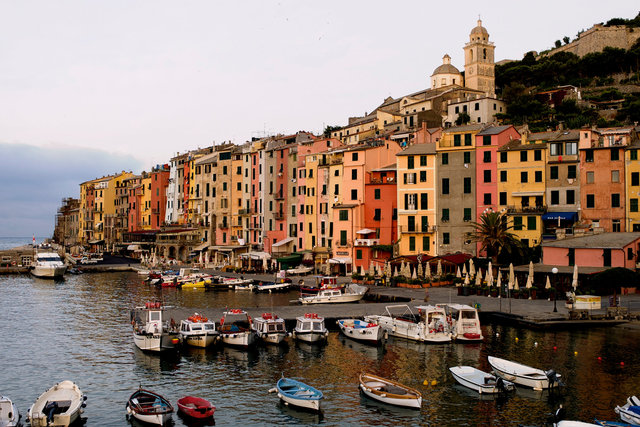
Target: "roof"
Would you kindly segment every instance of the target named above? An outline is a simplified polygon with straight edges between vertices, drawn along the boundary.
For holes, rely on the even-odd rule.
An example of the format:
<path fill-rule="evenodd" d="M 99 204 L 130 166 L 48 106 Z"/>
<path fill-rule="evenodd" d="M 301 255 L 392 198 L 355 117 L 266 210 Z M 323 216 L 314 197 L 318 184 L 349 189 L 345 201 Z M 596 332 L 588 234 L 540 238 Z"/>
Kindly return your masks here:
<path fill-rule="evenodd" d="M 484 129 L 477 134 L 478 135 L 497 135 L 510 128 L 514 126 L 510 125 L 502 125 L 500 126 L 492 126 Z"/>
<path fill-rule="evenodd" d="M 439 66 L 433 71 L 432 76 L 434 75 L 441 74 L 460 74 L 460 72 L 456 67 L 451 64 L 443 64 Z"/>
<path fill-rule="evenodd" d="M 442 255 L 438 257 L 437 258 L 459 265 L 464 263 L 470 259 L 473 258 L 472 255 L 463 253 L 456 253 L 454 254 L 450 254 Z"/>
<path fill-rule="evenodd" d="M 482 124 L 471 124 L 469 125 L 455 126 L 444 129 L 443 128 L 443 133 L 465 132 L 470 132 L 483 130 L 482 129 L 486 126 Z"/>
<path fill-rule="evenodd" d="M 498 148 L 498 151 L 502 152 L 503 151 L 520 151 L 538 149 L 545 149 L 547 144 L 543 143 L 532 144 L 530 143 L 526 144 L 522 144 L 520 139 L 516 139 L 509 142 L 501 147 Z"/>
<path fill-rule="evenodd" d="M 397 165 L 394 163 L 377 169 L 372 170 L 372 172 L 376 172 L 393 171 L 397 170 Z"/>
<path fill-rule="evenodd" d="M 614 249 L 621 249 L 633 242 L 640 239 L 640 232 L 625 232 L 617 233 L 612 232 L 610 233 L 602 233 L 586 236 L 570 238 L 551 242 L 545 242 L 541 245 L 544 247 L 574 248 Z"/>
<path fill-rule="evenodd" d="M 435 154 L 436 150 L 435 143 L 421 143 L 419 144 L 414 144 L 402 151 L 396 154 L 396 156 L 407 156 L 412 155 L 431 154 Z"/>

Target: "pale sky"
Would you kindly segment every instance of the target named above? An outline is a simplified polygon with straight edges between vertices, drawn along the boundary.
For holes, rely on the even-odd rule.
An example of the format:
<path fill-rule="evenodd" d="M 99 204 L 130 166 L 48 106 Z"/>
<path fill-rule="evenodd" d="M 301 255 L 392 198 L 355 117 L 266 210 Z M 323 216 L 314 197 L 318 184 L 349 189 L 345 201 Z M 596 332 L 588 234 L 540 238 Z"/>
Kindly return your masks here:
<path fill-rule="evenodd" d="M 76 183 L 131 167 L 149 170 L 152 164 L 167 162 L 175 153 L 226 141 L 242 143 L 254 136 L 303 130 L 319 133 L 325 125 L 345 125 L 348 117 L 368 113 L 388 96 L 398 97 L 428 87 L 428 78 L 447 52 L 455 66 L 463 70 L 463 48 L 479 14 L 496 47 L 496 59 L 521 59 L 526 51 L 547 49 L 566 35 L 573 39 L 577 32 L 614 17 L 633 18 L 639 11 L 637 1 L 583 1 L 491 2 L 371 1 L 156 1 L 115 0 L 55 1 L 0 1 L 0 159 L 24 145 L 55 153 L 58 147 L 73 148 L 88 155 L 105 152 L 94 157 L 95 173 L 79 179 Z M 55 199 L 78 195 L 78 186 L 61 188 Z M 104 160 L 130 157 L 128 164 L 120 167 Z M 0 236 L 21 229 L 0 224 Z M 46 229 L 25 230 L 26 235 L 51 233 Z M 55 212 L 46 212 L 50 223 Z"/>

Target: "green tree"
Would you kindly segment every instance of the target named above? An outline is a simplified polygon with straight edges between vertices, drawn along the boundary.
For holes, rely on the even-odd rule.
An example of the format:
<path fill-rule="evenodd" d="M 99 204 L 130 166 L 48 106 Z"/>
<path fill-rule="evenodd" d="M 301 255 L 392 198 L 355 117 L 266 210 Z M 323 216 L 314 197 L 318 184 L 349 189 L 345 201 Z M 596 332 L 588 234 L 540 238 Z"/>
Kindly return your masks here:
<path fill-rule="evenodd" d="M 560 40 L 556 40 L 555 43 L 555 47 L 557 48 L 561 47 L 562 43 Z"/>
<path fill-rule="evenodd" d="M 471 119 L 468 113 L 467 112 L 463 112 L 459 114 L 455 122 L 456 125 L 458 126 L 469 123 Z"/>
<path fill-rule="evenodd" d="M 569 44 L 570 40 L 571 39 L 567 36 L 566 35 L 563 39 L 563 40 L 565 44 Z"/>
<path fill-rule="evenodd" d="M 327 125 L 324 130 L 323 133 L 324 137 L 328 137 L 327 138 L 331 136 L 331 133 L 342 128 L 341 126 L 335 126 Z"/>
<path fill-rule="evenodd" d="M 482 214 L 480 218 L 479 222 L 473 222 L 469 225 L 475 230 L 466 233 L 466 237 L 472 241 L 481 243 L 481 250 L 486 252 L 493 262 L 497 262 L 499 256 L 509 255 L 522 256 L 522 244 L 515 234 L 510 231 L 513 227 L 508 224 L 508 218 L 505 213 L 489 211 Z"/>

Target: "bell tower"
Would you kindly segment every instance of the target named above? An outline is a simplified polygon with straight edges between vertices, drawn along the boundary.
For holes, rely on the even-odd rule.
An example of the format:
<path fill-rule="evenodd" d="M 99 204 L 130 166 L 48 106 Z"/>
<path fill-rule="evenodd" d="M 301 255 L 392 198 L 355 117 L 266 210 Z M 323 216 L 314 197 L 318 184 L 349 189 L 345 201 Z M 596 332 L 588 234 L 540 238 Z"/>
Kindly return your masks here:
<path fill-rule="evenodd" d="M 489 41 L 489 34 L 486 29 L 482 26 L 482 21 L 478 18 L 477 26 L 472 29 L 470 35 L 470 41 L 464 45 L 465 59 L 465 87 L 482 91 L 489 96 L 495 96 L 495 72 L 494 53 L 495 47 L 493 43 Z"/>

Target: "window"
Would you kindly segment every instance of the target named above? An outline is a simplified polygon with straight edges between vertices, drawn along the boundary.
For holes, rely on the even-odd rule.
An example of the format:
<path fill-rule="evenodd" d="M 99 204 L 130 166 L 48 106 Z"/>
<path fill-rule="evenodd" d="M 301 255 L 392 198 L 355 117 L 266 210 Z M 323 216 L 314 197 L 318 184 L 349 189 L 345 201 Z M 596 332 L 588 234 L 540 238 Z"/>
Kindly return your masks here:
<path fill-rule="evenodd" d="M 484 205 L 490 205 L 492 204 L 492 200 L 491 193 L 484 193 L 483 198 Z"/>
<path fill-rule="evenodd" d="M 483 162 L 486 163 L 490 163 L 491 161 L 491 151 L 484 151 L 483 154 Z"/>
<path fill-rule="evenodd" d="M 603 249 L 603 266 L 610 267 L 611 265 L 611 249 Z"/>
<path fill-rule="evenodd" d="M 442 181 L 442 194 L 444 195 L 449 194 L 449 179 L 447 178 L 443 178 Z"/>
<path fill-rule="evenodd" d="M 412 215 L 407 217 L 408 225 L 407 224 L 408 230 L 408 231 L 412 232 L 416 231 L 415 228 L 415 216 Z"/>
<path fill-rule="evenodd" d="M 361 260 L 362 258 L 362 251 L 361 249 L 357 249 L 356 252 L 356 259 Z"/>
<path fill-rule="evenodd" d="M 491 136 L 489 135 L 483 135 L 483 145 L 488 146 L 486 145 L 491 145 Z"/>
<path fill-rule="evenodd" d="M 594 172 L 588 172 L 586 173 L 587 183 L 591 184 L 594 183 Z"/>
<path fill-rule="evenodd" d="M 358 154 L 359 153 L 356 152 L 352 153 L 352 161 L 358 161 Z"/>
<path fill-rule="evenodd" d="M 566 193 L 566 204 L 575 204 L 575 190 L 567 190 Z"/>
<path fill-rule="evenodd" d="M 443 165 L 447 165 L 448 163 L 448 153 L 442 153 L 441 156 L 441 164 Z"/>
<path fill-rule="evenodd" d="M 352 177 L 352 180 L 357 180 L 357 169 L 352 169 L 351 173 Z"/>
<path fill-rule="evenodd" d="M 409 250 L 411 251 L 415 251 L 415 236 L 410 236 L 409 239 Z"/>
<path fill-rule="evenodd" d="M 634 259 L 633 254 L 633 248 L 629 248 L 631 247 L 627 248 L 627 260 L 632 260 Z"/>
<path fill-rule="evenodd" d="M 502 170 L 501 172 L 500 170 L 500 182 L 506 182 L 507 180 L 507 172 L 506 170 Z"/>
<path fill-rule="evenodd" d="M 428 194 L 426 193 L 421 193 L 420 196 L 420 209 L 424 210 L 428 210 Z"/>
<path fill-rule="evenodd" d="M 530 230 L 536 230 L 537 220 L 537 216 L 528 216 L 527 219 L 527 229 Z"/>
<path fill-rule="evenodd" d="M 420 182 L 426 182 L 427 180 L 427 175 L 426 171 L 420 171 Z"/>
<path fill-rule="evenodd" d="M 429 226 L 428 217 L 426 216 L 421 216 L 421 231 L 424 232 L 428 232 Z"/>
<path fill-rule="evenodd" d="M 348 220 L 348 210 L 339 210 L 339 219 L 340 221 L 344 221 Z"/>
<path fill-rule="evenodd" d="M 527 162 L 528 154 L 528 152 L 526 151 L 520 151 L 520 161 L 523 162 Z"/>
<path fill-rule="evenodd" d="M 612 208 L 616 208 L 620 207 L 620 194 L 616 193 L 612 193 L 614 194 L 611 194 L 611 206 Z"/>
<path fill-rule="evenodd" d="M 520 216 L 514 216 L 513 219 L 513 229 L 517 231 L 522 230 L 523 228 L 523 224 L 522 217 Z"/>
<path fill-rule="evenodd" d="M 443 233 L 443 244 L 446 245 L 450 244 L 450 233 L 446 232 L 447 233 Z"/>
<path fill-rule="evenodd" d="M 380 200 L 381 196 L 381 194 L 380 189 L 374 189 L 374 199 L 376 200 Z"/>
<path fill-rule="evenodd" d="M 610 160 L 613 161 L 618 161 L 619 159 L 619 150 L 617 149 L 612 149 L 610 153 Z"/>
<path fill-rule="evenodd" d="M 334 189 L 334 195 L 339 195 L 339 184 L 335 184 Z"/>
<path fill-rule="evenodd" d="M 595 208 L 595 198 L 594 194 L 587 194 L 586 197 L 586 207 L 589 208 Z"/>
<path fill-rule="evenodd" d="M 550 152 L 550 156 L 559 156 L 563 154 L 562 143 L 551 143 L 549 146 Z"/>
<path fill-rule="evenodd" d="M 486 183 L 490 183 L 491 181 L 491 170 L 484 170 L 483 172 L 483 176 L 484 180 L 482 180 Z"/>
<path fill-rule="evenodd" d="M 504 206 L 505 205 L 507 204 L 507 193 L 505 192 L 500 192 L 499 195 L 499 204 Z"/>
<path fill-rule="evenodd" d="M 557 180 L 558 178 L 558 166 L 551 166 L 549 170 L 550 175 L 549 178 L 549 179 L 553 180 Z"/>
<path fill-rule="evenodd" d="M 521 172 L 521 182 L 523 183 L 527 183 L 528 181 L 528 172 Z"/>
<path fill-rule="evenodd" d="M 633 160 L 638 160 L 637 151 L 637 150 L 633 149 L 635 150 L 630 150 L 629 155 L 630 153 L 630 160 L 635 161 Z"/>
<path fill-rule="evenodd" d="M 536 171 L 535 170 L 534 175 L 535 182 L 542 182 L 542 171 Z"/>
<path fill-rule="evenodd" d="M 638 212 L 638 199 L 636 198 L 631 198 L 630 201 L 630 212 Z"/>
<path fill-rule="evenodd" d="M 454 137 L 454 146 L 461 146 L 461 135 L 459 134 L 455 134 Z"/>
<path fill-rule="evenodd" d="M 568 155 L 576 155 L 577 153 L 577 146 L 578 146 L 577 142 L 569 142 L 564 146 L 566 147 L 565 154 Z"/>
<path fill-rule="evenodd" d="M 342 246 L 346 246 L 347 244 L 347 231 L 345 230 L 341 230 L 340 233 L 340 245 Z"/>
<path fill-rule="evenodd" d="M 428 252 L 430 249 L 430 238 L 427 236 L 423 236 L 422 241 L 422 248 L 423 252 Z"/>
<path fill-rule="evenodd" d="M 577 166 L 575 165 L 569 165 L 567 169 L 567 178 L 570 179 L 576 179 L 577 175 Z"/>
<path fill-rule="evenodd" d="M 463 163 L 468 164 L 472 163 L 471 162 L 471 152 L 464 152 L 463 155 L 463 159 L 464 159 Z"/>
<path fill-rule="evenodd" d="M 550 200 L 551 205 L 558 205 L 559 203 L 559 191 L 551 191 L 551 202 Z"/>
<path fill-rule="evenodd" d="M 540 150 L 534 150 L 534 161 L 541 161 L 542 159 L 542 151 Z"/>
<path fill-rule="evenodd" d="M 414 169 L 414 156 L 408 156 L 407 159 L 407 168 L 410 169 Z"/>
<path fill-rule="evenodd" d="M 357 200 L 358 196 L 358 194 L 357 196 L 358 190 L 356 189 L 352 189 L 351 192 L 351 200 Z"/>
<path fill-rule="evenodd" d="M 612 170 L 611 173 L 611 182 L 616 183 L 620 182 L 619 175 L 619 171 L 617 170 Z"/>
<path fill-rule="evenodd" d="M 479 103 L 477 101 L 474 105 L 474 110 L 477 111 L 480 109 Z"/>
<path fill-rule="evenodd" d="M 372 218 L 376 221 L 379 221 L 381 218 L 381 209 L 377 208 L 375 209 L 374 210 L 374 218 Z"/>
<path fill-rule="evenodd" d="M 427 166 L 427 156 L 423 155 L 421 156 L 420 157 L 420 166 Z"/>
<path fill-rule="evenodd" d="M 471 192 L 471 178 L 469 177 L 465 177 L 463 183 L 463 192 L 466 194 L 470 194 Z"/>
<path fill-rule="evenodd" d="M 471 208 L 464 208 L 463 215 L 463 221 L 467 222 L 470 221 L 471 221 Z"/>
<path fill-rule="evenodd" d="M 631 185 L 634 186 L 639 186 L 640 184 L 640 173 L 638 172 L 632 172 L 631 175 Z"/>
<path fill-rule="evenodd" d="M 590 149 L 586 150 L 585 151 L 585 161 L 588 162 L 593 162 L 594 160 L 594 150 Z"/>
<path fill-rule="evenodd" d="M 467 146 L 471 146 L 472 144 L 472 134 L 464 134 L 465 138 L 464 145 Z"/>
<path fill-rule="evenodd" d="M 506 152 L 500 152 L 500 162 L 502 163 L 506 163 L 508 159 L 508 153 Z"/>

